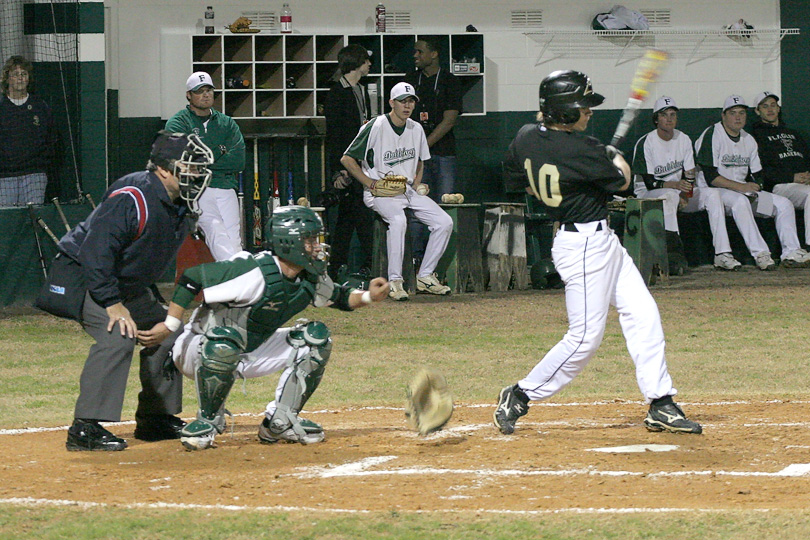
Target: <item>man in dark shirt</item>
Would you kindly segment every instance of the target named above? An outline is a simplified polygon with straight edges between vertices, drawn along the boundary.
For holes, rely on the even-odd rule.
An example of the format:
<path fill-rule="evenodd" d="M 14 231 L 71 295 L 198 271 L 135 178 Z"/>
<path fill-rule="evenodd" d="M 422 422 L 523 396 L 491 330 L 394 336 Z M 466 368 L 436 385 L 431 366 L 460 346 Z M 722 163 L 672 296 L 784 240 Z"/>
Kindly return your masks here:
<path fill-rule="evenodd" d="M 356 231 L 362 250 L 361 267 L 370 272 L 373 249 L 373 211 L 363 203 L 363 185 L 349 174 L 340 162 L 343 154 L 357 135 L 361 127 L 371 119 L 371 106 L 368 90 L 359 81 L 368 74 L 371 63 L 367 49 L 357 44 L 351 44 L 338 51 L 339 70 L 343 76 L 331 86 L 325 102 L 326 140 L 329 166 L 334 190 L 338 195 L 338 216 L 330 240 L 330 259 L 329 274 L 332 279 L 337 279 L 339 269 L 348 263 L 352 236 Z"/>
<path fill-rule="evenodd" d="M 462 96 L 460 83 L 456 77 L 440 66 L 441 45 L 439 39 L 433 36 L 424 36 L 414 44 L 414 60 L 416 69 L 404 79 L 415 87 L 415 93 L 420 97 L 413 114 L 413 119 L 421 124 L 425 132 L 432 159 L 425 161 L 422 182 L 430 187 L 428 196 L 438 203 L 442 195 L 454 192 L 457 167 L 457 161 L 454 128 L 462 111 Z M 414 255 L 418 260 L 423 257 L 428 236 L 427 228 L 414 219 L 410 224 L 414 229 Z"/>
<path fill-rule="evenodd" d="M 764 189 L 787 198 L 792 202 L 795 208 L 804 209 L 805 243 L 810 246 L 810 150 L 801 133 L 786 126 L 782 120 L 778 96 L 766 91 L 759 94 L 754 98 L 753 107 L 759 119 L 753 124 L 751 132 L 757 142 L 764 183 Z"/>
<path fill-rule="evenodd" d="M 62 238 L 59 244 L 60 257 L 66 257 L 79 264 L 87 290 L 82 310 L 81 324 L 94 341 L 80 378 L 80 394 L 75 407 L 73 425 L 68 429 L 67 450 L 124 450 L 128 443 L 100 426 L 99 421 L 116 422 L 120 420 L 128 374 L 136 339 L 147 347 L 141 351 L 140 377 L 142 386 L 136 417 L 136 438 L 147 440 L 176 438 L 184 423 L 173 415 L 181 411 L 181 377 L 165 380 L 162 373 L 164 354 L 160 354 L 161 344 L 137 339 L 139 330 L 148 330 L 166 318 L 166 308 L 156 300 L 150 288 L 165 272 L 190 230 L 190 215 L 199 213 L 198 200 L 210 180 L 213 155 L 196 135 L 160 132 L 153 145 L 147 170 L 130 174 L 116 181 L 90 216 Z"/>
<path fill-rule="evenodd" d="M 616 305 L 629 352 L 635 364 L 639 387 L 650 408 L 644 423 L 649 430 L 701 433 L 701 426 L 687 419 L 672 397 L 677 394 L 666 366 L 664 335 L 657 306 L 632 260 L 607 223 L 607 200 L 615 193 L 628 189 L 631 176 L 630 167 L 614 147 L 605 147 L 597 140 L 583 135 L 592 114 L 591 108 L 602 103 L 605 97 L 593 92 L 589 78 L 584 73 L 566 70 L 553 72 L 541 82 L 539 92 L 542 123 L 523 125 L 509 148 L 508 160 L 512 170 L 523 169 L 531 192 L 543 203 L 560 227 L 554 239 L 552 254 L 555 267 L 565 284 L 569 329 L 561 341 L 549 351 L 524 379 L 502 389 L 493 416 L 495 425 L 504 434 L 513 434 L 516 421 L 528 412 L 528 401 L 549 398 L 558 392 L 581 372 L 595 354 L 603 338 L 610 305 Z"/>

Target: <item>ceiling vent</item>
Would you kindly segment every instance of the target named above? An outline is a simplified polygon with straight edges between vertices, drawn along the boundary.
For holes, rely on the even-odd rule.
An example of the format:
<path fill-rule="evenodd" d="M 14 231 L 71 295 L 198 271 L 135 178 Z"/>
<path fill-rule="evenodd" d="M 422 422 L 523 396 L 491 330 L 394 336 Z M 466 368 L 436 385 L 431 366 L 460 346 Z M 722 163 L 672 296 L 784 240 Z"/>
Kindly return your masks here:
<path fill-rule="evenodd" d="M 241 16 L 249 19 L 252 21 L 251 28 L 272 32 L 277 30 L 276 12 L 271 11 L 241 11 Z"/>
<path fill-rule="evenodd" d="M 538 10 L 511 10 L 511 28 L 521 29 L 538 28 L 542 27 L 543 18 L 542 15 L 542 10 L 536 9 Z"/>
<path fill-rule="evenodd" d="M 647 20 L 650 27 L 671 27 L 671 11 L 668 9 L 640 9 L 639 11 Z"/>
<path fill-rule="evenodd" d="M 390 31 L 403 30 L 407 30 L 411 29 L 411 11 L 400 11 L 386 10 L 386 30 Z"/>

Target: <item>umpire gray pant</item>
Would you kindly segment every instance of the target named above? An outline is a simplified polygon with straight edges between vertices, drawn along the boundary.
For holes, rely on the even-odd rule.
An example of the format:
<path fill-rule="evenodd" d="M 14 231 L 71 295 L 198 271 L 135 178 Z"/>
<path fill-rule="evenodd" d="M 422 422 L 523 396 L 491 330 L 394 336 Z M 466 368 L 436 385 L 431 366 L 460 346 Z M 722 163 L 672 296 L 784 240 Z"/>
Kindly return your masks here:
<path fill-rule="evenodd" d="M 114 422 L 120 421 L 125 391 L 136 340 L 121 335 L 117 323 L 112 332 L 107 331 L 109 317 L 105 309 L 93 301 L 87 292 L 83 308 L 83 329 L 97 342 L 91 347 L 80 378 L 80 394 L 75 405 L 74 418 L 91 419 Z M 175 340 L 182 331 L 182 326 L 177 332 L 165 340 L 160 346 L 141 350 L 140 379 L 142 388 L 139 397 L 137 415 L 164 414 L 178 414 L 182 409 L 182 377 L 175 373 L 170 379 L 163 376 L 163 365 Z M 166 308 L 157 301 L 151 291 L 147 289 L 141 294 L 124 302 L 139 330 L 151 329 L 157 323 L 166 319 Z"/>

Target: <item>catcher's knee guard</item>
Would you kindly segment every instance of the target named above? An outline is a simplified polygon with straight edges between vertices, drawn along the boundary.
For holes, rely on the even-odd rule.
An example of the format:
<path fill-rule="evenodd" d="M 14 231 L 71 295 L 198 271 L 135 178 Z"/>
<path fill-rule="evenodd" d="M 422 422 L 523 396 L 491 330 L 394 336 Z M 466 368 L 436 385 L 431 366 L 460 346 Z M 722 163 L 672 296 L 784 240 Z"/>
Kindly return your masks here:
<path fill-rule="evenodd" d="M 208 329 L 202 341 L 202 361 L 196 372 L 196 385 L 200 409 L 198 417 L 213 424 L 219 431 L 224 426 L 221 410 L 235 380 L 235 372 L 245 347 L 245 340 L 235 328 L 221 326 Z"/>
<path fill-rule="evenodd" d="M 298 415 L 306 402 L 319 385 L 331 352 L 332 344 L 328 327 L 320 322 L 308 322 L 296 326 L 288 335 L 287 341 L 294 349 L 287 372 L 287 377 L 276 400 L 276 409 L 268 424 L 271 433 L 279 435 L 291 429 L 294 434 L 285 434 L 285 439 L 290 440 L 296 438 L 303 442 L 307 437 L 307 432 L 301 424 Z M 297 358 L 299 348 L 305 345 L 310 346 L 310 351 L 301 358 Z"/>

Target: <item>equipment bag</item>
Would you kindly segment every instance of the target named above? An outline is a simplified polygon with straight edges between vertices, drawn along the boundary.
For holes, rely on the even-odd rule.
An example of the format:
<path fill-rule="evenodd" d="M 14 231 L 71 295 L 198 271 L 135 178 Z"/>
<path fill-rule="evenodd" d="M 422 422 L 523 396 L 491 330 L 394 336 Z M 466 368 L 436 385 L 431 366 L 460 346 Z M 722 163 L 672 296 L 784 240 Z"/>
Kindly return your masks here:
<path fill-rule="evenodd" d="M 52 262 L 48 274 L 48 278 L 43 285 L 35 302 L 36 307 L 56 316 L 75 320 L 81 322 L 83 306 L 86 290 L 82 268 L 80 264 L 64 254 L 58 253 Z"/>

